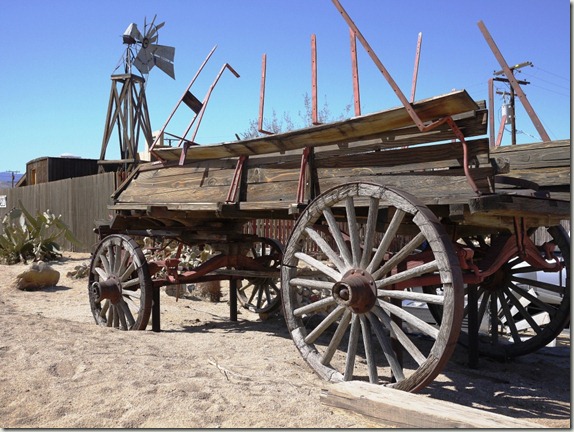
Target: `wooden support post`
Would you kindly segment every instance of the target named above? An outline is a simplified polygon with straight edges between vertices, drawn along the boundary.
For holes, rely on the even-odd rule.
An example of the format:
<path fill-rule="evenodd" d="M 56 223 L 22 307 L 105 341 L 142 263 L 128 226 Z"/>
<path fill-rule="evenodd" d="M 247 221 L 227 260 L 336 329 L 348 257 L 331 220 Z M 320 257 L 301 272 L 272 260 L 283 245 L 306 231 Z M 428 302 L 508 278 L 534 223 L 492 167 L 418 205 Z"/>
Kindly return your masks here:
<path fill-rule="evenodd" d="M 229 282 L 230 290 L 230 296 L 229 300 L 230 308 L 230 321 L 234 322 L 238 320 L 238 309 L 237 292 L 237 288 L 238 280 L 235 278 L 230 278 Z"/>
<path fill-rule="evenodd" d="M 260 96 L 259 113 L 258 124 L 258 132 L 270 135 L 274 133 L 263 129 L 264 111 L 265 90 L 266 84 L 266 54 L 263 54 L 262 59 L 262 68 L 261 77 Z"/>
<path fill-rule="evenodd" d="M 411 93 L 410 102 L 413 103 L 415 99 L 416 88 L 418 76 L 418 72 L 420 57 L 421 48 L 422 40 L 422 31 L 418 35 L 417 47 L 416 50 L 414 67 Z"/>
<path fill-rule="evenodd" d="M 318 117 L 318 107 L 317 84 L 317 63 L 316 40 L 316 35 L 312 33 L 311 40 L 311 53 L 312 75 L 312 124 L 317 125 L 321 124 Z"/>
<path fill-rule="evenodd" d="M 160 323 L 160 287 L 154 287 L 152 297 L 152 332 L 161 332 Z"/>
<path fill-rule="evenodd" d="M 354 31 L 350 27 L 351 58 L 352 68 L 353 86 L 354 104 L 354 108 L 355 116 L 361 116 L 360 98 L 359 75 L 358 68 L 358 64 L 356 44 L 356 35 Z"/>
<path fill-rule="evenodd" d="M 469 284 L 468 287 L 468 336 L 469 340 L 468 353 L 468 364 L 469 368 L 476 369 L 478 368 L 478 363 L 479 359 L 478 354 L 478 334 L 479 330 L 478 315 L 478 286 Z"/>

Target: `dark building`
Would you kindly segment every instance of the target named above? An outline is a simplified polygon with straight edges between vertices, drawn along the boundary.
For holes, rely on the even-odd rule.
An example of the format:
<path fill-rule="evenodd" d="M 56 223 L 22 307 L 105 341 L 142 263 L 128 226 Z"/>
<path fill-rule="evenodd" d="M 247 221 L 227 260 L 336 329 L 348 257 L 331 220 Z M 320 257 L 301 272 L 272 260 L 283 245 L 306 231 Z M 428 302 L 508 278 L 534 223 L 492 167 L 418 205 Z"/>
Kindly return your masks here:
<path fill-rule="evenodd" d="M 98 159 L 86 159 L 74 157 L 41 157 L 30 161 L 26 165 L 26 173 L 18 182 L 17 186 L 25 186 L 55 181 L 65 179 L 98 174 Z"/>

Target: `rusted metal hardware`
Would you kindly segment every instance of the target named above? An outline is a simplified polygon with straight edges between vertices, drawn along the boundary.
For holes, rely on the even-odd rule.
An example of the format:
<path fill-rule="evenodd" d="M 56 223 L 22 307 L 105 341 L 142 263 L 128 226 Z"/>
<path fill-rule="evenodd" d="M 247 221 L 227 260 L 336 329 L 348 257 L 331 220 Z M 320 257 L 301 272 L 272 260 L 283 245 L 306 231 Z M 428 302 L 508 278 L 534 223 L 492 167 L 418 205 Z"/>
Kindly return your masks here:
<path fill-rule="evenodd" d="M 297 204 L 304 204 L 305 194 L 305 189 L 307 181 L 307 170 L 309 163 L 310 156 L 313 150 L 311 147 L 305 147 L 303 150 L 300 167 L 300 171 L 298 180 L 297 197 Z"/>
<path fill-rule="evenodd" d="M 150 152 L 159 158 L 159 155 L 153 151 L 155 147 L 161 140 L 161 138 L 167 127 L 167 126 L 175 114 L 175 113 L 183 101 L 197 98 L 191 94 L 190 90 L 193 85 L 201 72 L 209 60 L 216 49 L 218 45 L 215 45 L 205 59 L 198 70 L 181 97 L 178 101 L 162 127 L 159 133 L 156 137 L 149 149 Z M 197 115 L 198 111 L 188 104 L 186 103 Z"/>
<path fill-rule="evenodd" d="M 211 95 L 223 72 L 227 69 L 234 75 L 238 78 L 241 76 L 233 69 L 229 63 L 225 63 L 220 70 L 207 92 L 202 103 L 202 106 L 199 112 L 192 120 L 189 124 L 183 136 L 178 145 L 179 146 L 183 145 L 181 156 L 179 161 L 179 165 L 183 165 L 185 160 L 186 154 L 189 147 L 189 142 L 195 142 L 195 138 L 197 134 L 204 114 Z M 197 118 L 197 125 L 192 135 L 191 139 L 184 142 L 185 137 L 191 128 Z"/>
<path fill-rule="evenodd" d="M 369 273 L 362 269 L 351 269 L 343 275 L 342 279 L 334 284 L 332 288 L 332 294 L 337 304 L 351 308 L 356 314 L 365 313 L 372 309 L 377 300 L 375 280 Z"/>
<path fill-rule="evenodd" d="M 248 155 L 243 155 L 239 157 L 233 176 L 229 191 L 226 199 L 226 203 L 236 203 L 239 196 L 239 192 L 241 185 L 242 176 L 244 171 L 243 169 L 245 164 L 248 159 Z"/>
<path fill-rule="evenodd" d="M 95 302 L 100 302 L 108 298 L 112 304 L 118 304 L 122 298 L 122 293 L 120 280 L 115 276 L 113 276 L 108 279 L 104 281 L 99 282 L 95 282 L 91 285 L 90 289 L 90 293 Z"/>

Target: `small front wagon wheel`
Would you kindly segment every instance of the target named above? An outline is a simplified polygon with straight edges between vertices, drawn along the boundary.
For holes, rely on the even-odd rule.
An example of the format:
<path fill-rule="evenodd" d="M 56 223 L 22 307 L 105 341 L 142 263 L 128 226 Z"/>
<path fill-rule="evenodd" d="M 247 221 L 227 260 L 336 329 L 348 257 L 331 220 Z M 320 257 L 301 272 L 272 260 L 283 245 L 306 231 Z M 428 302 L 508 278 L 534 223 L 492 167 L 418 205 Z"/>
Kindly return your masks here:
<path fill-rule="evenodd" d="M 153 286 L 144 254 L 138 244 L 132 239 L 127 236 L 114 234 L 103 239 L 96 248 L 91 261 L 88 288 L 91 310 L 97 324 L 124 330 L 144 330 L 149 320 L 152 306 L 152 294 Z"/>
<path fill-rule="evenodd" d="M 440 372 L 450 357 L 457 341 L 463 310 L 463 290 L 462 275 L 452 244 L 437 218 L 411 195 L 375 184 L 351 183 L 331 189 L 318 197 L 305 209 L 297 221 L 285 249 L 281 275 L 284 314 L 292 337 L 303 358 L 323 378 L 330 381 L 364 380 L 406 391 L 418 391 L 432 381 Z M 407 301 L 435 302 L 443 307 L 444 315 L 440 325 L 435 327 L 401 307 Z M 421 293 L 420 286 L 440 284 L 444 295 Z"/>

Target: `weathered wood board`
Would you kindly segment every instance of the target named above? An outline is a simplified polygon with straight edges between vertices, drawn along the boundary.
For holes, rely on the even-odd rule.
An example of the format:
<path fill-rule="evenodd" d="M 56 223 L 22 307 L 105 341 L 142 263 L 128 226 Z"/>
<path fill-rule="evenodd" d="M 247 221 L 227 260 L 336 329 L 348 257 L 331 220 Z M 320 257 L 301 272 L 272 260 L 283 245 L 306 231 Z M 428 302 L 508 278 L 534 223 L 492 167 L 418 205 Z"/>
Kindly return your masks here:
<path fill-rule="evenodd" d="M 301 149 L 308 146 L 320 146 L 338 143 L 346 143 L 361 139 L 380 138 L 384 133 L 393 131 L 393 137 L 398 133 L 397 129 L 412 127 L 413 121 L 404 107 L 399 107 L 342 121 L 301 129 L 295 131 L 247 140 L 211 145 L 192 146 L 187 150 L 186 161 L 191 161 L 266 154 Z M 480 108 L 464 89 L 414 103 L 413 107 L 422 121 L 428 121 L 478 110 Z M 178 160 L 181 154 L 181 147 L 175 148 L 159 148 L 154 150 L 159 157 L 165 160 Z M 406 141 L 398 144 L 394 141 L 393 146 L 402 145 L 408 145 Z M 430 142 L 426 138 L 421 142 Z"/>
<path fill-rule="evenodd" d="M 381 427 L 418 428 L 430 429 L 470 428 L 478 429 L 493 428 L 499 429 L 506 428 L 541 428 L 541 425 L 524 420 L 511 418 L 506 416 L 427 397 L 422 395 L 405 392 L 363 382 L 352 381 L 334 384 L 323 390 L 320 396 L 321 403 L 333 407 L 348 410 L 366 416 L 371 420 L 381 424 Z"/>

